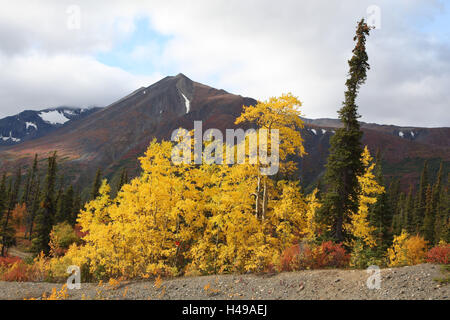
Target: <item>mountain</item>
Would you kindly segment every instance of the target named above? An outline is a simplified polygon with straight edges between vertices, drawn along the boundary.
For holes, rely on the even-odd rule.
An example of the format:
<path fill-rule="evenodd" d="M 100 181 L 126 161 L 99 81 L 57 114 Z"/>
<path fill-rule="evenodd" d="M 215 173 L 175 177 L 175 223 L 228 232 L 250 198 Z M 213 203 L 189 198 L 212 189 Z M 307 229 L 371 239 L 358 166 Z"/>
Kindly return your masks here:
<path fill-rule="evenodd" d="M 448 175 L 450 164 L 450 127 L 441 128 L 404 127 L 389 125 L 368 124 L 361 122 L 361 128 L 363 132 L 362 144 L 368 146 L 374 158 L 379 150 L 382 160 L 383 173 L 388 183 L 395 178 L 400 179 L 402 189 L 406 191 L 411 183 L 415 187 L 418 182 L 425 159 L 429 161 L 429 175 L 433 180 L 442 160 L 444 164 L 444 176 Z M 315 120 L 305 119 L 305 129 L 303 133 L 305 140 L 305 145 L 308 155 L 299 160 L 301 175 L 308 186 L 324 173 L 324 168 L 328 154 L 329 146 L 329 139 L 336 129 L 341 126 L 339 120 L 332 119 L 322 120 L 324 119 Z"/>
<path fill-rule="evenodd" d="M 227 128 L 234 128 L 234 119 L 240 115 L 243 106 L 256 103 L 255 99 L 245 98 L 192 81 L 181 74 L 174 77 L 167 77 L 148 87 L 141 88 L 112 104 L 79 121 L 74 121 L 43 137 L 10 147 L 0 147 L 0 165 L 9 170 L 18 163 L 28 163 L 30 158 L 36 153 L 45 158 L 56 149 L 59 157 L 64 160 L 65 176 L 83 186 L 89 183 L 95 170 L 99 167 L 109 177 L 113 179 L 119 168 L 127 167 L 132 175 L 138 172 L 138 157 L 142 155 L 153 138 L 170 139 L 171 132 L 180 127 L 192 129 L 194 120 L 203 120 L 204 131 L 208 128 L 217 128 L 223 130 Z"/>
<path fill-rule="evenodd" d="M 379 132 L 388 134 L 408 140 L 417 142 L 445 147 L 450 147 L 450 137 L 449 132 L 450 128 L 446 127 L 442 128 L 432 128 L 410 127 L 404 127 L 392 125 L 383 125 L 372 123 L 359 122 L 363 130 L 374 130 Z M 310 119 L 302 118 L 307 124 L 323 128 L 338 128 L 343 127 L 339 119 L 330 119 L 326 118 L 322 119 Z"/>
<path fill-rule="evenodd" d="M 65 125 L 67 125 L 74 121 L 84 118 L 88 116 L 100 108 L 81 108 L 59 107 L 58 108 L 54 108 L 37 111 L 29 110 L 24 111 L 16 115 L 0 119 L 0 146 L 6 146 L 15 145 L 30 140 L 42 137 Z"/>
<path fill-rule="evenodd" d="M 122 168 L 128 168 L 130 175 L 137 175 L 139 171 L 138 157 L 142 155 L 153 138 L 169 140 L 173 130 L 182 127 L 191 131 L 195 120 L 203 120 L 203 132 L 210 128 L 217 128 L 223 131 L 228 128 L 236 128 L 234 121 L 240 115 L 243 105 L 252 105 L 256 103 L 254 99 L 233 94 L 192 81 L 182 74 L 175 76 L 167 77 L 148 87 L 142 87 L 116 102 L 79 120 L 68 122 L 47 135 L 12 146 L 0 146 L 0 166 L 7 170 L 11 170 L 18 164 L 28 164 L 36 152 L 43 159 L 57 149 L 66 178 L 82 187 L 89 186 L 97 168 L 101 168 L 103 172 L 114 184 Z M 400 127 L 361 123 L 364 132 L 363 143 L 368 145 L 373 155 L 379 150 L 383 157 L 383 165 L 385 176 L 389 179 L 396 177 L 401 178 L 404 186 L 417 182 L 424 159 L 430 160 L 431 170 L 436 170 L 441 160 L 445 161 L 447 169 L 450 162 L 450 128 L 438 128 Z M 319 177 L 323 174 L 329 147 L 329 138 L 340 124 L 338 120 L 329 119 L 305 120 L 305 128 L 303 134 L 308 155 L 298 160 L 299 164 L 298 174 L 303 186 L 311 188 Z"/>

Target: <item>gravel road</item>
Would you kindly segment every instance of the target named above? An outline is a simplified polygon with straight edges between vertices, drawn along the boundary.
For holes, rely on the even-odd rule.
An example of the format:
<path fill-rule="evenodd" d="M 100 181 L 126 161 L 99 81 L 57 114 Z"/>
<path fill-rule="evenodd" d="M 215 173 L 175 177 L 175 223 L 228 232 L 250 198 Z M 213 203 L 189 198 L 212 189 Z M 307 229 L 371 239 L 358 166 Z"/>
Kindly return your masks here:
<path fill-rule="evenodd" d="M 209 299 L 231 300 L 246 299 L 266 299 L 270 300 L 279 299 L 288 300 L 331 299 L 393 299 L 450 300 L 450 286 L 437 283 L 434 278 L 442 277 L 440 265 L 422 264 L 414 266 L 395 268 L 381 269 L 381 281 L 379 289 L 368 289 L 367 280 L 371 275 L 364 270 L 315 270 L 294 272 L 271 275 L 229 275 L 194 277 L 187 277 L 164 280 L 159 282 L 149 281 L 122 282 L 118 285 L 114 286 L 107 284 L 100 285 L 91 283 L 83 284 L 81 290 L 68 290 L 69 299 L 138 299 L 143 300 L 152 299 L 202 300 Z M 49 283 L 34 283 L 0 282 L 0 299 L 11 299 L 40 298 L 44 292 L 50 293 L 53 288 L 60 289 L 62 285 Z"/>

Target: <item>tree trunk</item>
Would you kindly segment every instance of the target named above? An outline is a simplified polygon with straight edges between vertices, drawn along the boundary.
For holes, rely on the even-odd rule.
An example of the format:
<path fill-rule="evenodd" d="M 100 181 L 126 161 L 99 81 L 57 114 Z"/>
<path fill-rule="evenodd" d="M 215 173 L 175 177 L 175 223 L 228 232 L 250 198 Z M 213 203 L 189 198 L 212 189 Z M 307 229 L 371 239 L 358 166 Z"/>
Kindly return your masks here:
<path fill-rule="evenodd" d="M 266 178 L 264 182 L 263 198 L 262 205 L 262 209 L 261 220 L 264 220 L 266 215 L 267 205 L 267 183 Z"/>
<path fill-rule="evenodd" d="M 258 219 L 259 217 L 259 200 L 260 196 L 261 182 L 260 176 L 258 174 L 258 182 L 256 195 L 255 214 Z"/>

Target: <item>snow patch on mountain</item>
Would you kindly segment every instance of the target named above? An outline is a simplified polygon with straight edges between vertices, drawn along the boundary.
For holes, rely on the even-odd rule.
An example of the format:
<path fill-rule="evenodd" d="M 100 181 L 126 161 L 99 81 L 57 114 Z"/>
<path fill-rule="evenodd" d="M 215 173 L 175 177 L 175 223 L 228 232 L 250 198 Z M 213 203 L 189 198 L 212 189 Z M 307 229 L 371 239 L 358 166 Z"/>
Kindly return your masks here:
<path fill-rule="evenodd" d="M 28 122 L 24 123 L 26 124 L 26 129 L 27 131 L 30 127 L 34 127 L 37 131 L 38 128 L 36 124 L 32 122 Z"/>
<path fill-rule="evenodd" d="M 66 115 L 70 115 L 73 116 L 77 114 L 73 111 L 71 110 L 70 110 L 64 110 L 64 114 Z"/>
<path fill-rule="evenodd" d="M 404 136 L 404 134 L 401 130 L 398 134 L 399 136 L 403 138 Z"/>
<path fill-rule="evenodd" d="M 11 140 L 13 142 L 20 142 L 21 140 L 20 138 L 16 138 L 12 136 L 12 133 L 11 130 L 8 137 L 3 137 L 3 135 L 0 135 L 0 139 L 4 141 L 8 141 Z"/>
<path fill-rule="evenodd" d="M 317 135 L 317 131 L 315 129 L 311 129 L 312 132 L 316 135 Z"/>
<path fill-rule="evenodd" d="M 186 109 L 187 110 L 186 113 L 189 113 L 190 111 L 190 102 L 188 98 L 182 93 L 180 92 L 183 97 L 185 101 Z"/>
<path fill-rule="evenodd" d="M 64 114 L 59 111 L 56 110 L 52 111 L 42 112 L 38 114 L 42 119 L 44 121 L 51 124 L 63 124 L 70 120 L 71 119 L 66 118 Z"/>

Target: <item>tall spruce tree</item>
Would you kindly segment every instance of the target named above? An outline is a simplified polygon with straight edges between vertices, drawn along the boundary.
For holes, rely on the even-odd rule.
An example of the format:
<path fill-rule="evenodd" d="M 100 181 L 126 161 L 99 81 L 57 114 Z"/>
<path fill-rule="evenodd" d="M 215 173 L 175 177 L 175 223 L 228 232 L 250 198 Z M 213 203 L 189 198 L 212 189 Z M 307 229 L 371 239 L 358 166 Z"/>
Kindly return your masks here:
<path fill-rule="evenodd" d="M 56 156 L 56 151 L 48 160 L 48 166 L 44 189 L 42 193 L 40 207 L 37 214 L 36 221 L 36 234 L 32 243 L 32 249 L 37 255 L 41 252 L 48 255 L 49 249 L 50 233 L 53 227 L 56 209 L 55 198 L 55 189 L 57 169 Z"/>
<path fill-rule="evenodd" d="M 349 77 L 346 82 L 347 89 L 343 106 L 338 113 L 343 126 L 337 130 L 330 140 L 330 154 L 327 160 L 325 179 L 327 186 L 327 191 L 323 198 L 322 206 L 318 214 L 318 220 L 331 227 L 331 238 L 339 242 L 345 241 L 346 235 L 342 226 L 349 221 L 350 212 L 356 212 L 358 207 L 358 196 L 359 188 L 357 176 L 362 174 L 363 168 L 361 161 L 362 148 L 361 143 L 362 134 L 358 120 L 359 116 L 357 112 L 356 98 L 360 87 L 365 81 L 367 77 L 367 70 L 371 68 L 368 63 L 368 56 L 366 52 L 366 38 L 369 34 L 370 28 L 363 19 L 357 24 L 355 39 L 356 43 L 352 58 L 348 61 L 349 69 Z"/>

